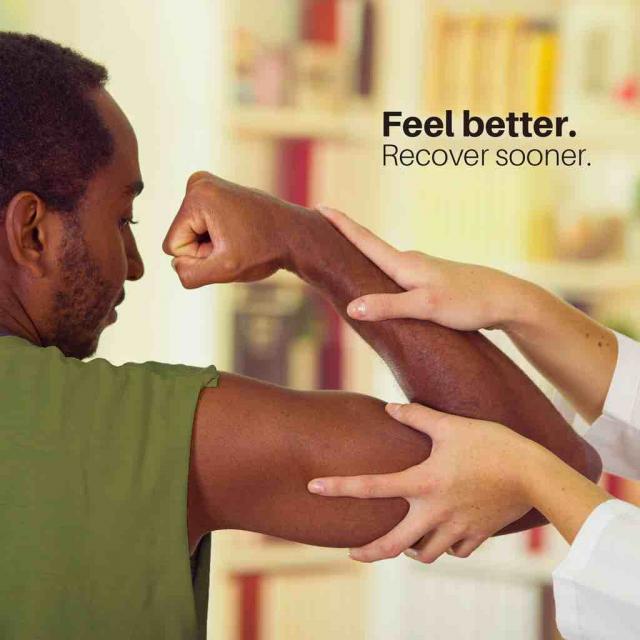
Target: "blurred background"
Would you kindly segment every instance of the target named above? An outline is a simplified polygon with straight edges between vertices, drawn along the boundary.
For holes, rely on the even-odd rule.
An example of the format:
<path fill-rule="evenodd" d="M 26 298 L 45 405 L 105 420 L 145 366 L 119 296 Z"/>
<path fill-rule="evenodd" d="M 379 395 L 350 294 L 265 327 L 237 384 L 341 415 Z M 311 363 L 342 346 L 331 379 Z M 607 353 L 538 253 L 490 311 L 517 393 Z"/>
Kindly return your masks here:
<path fill-rule="evenodd" d="M 149 360 L 207 364 L 297 387 L 346 388 L 397 401 L 402 397 L 384 366 L 315 294 L 283 274 L 257 285 L 212 287 L 198 292 L 183 292 L 159 247 L 192 171 L 204 168 L 303 204 L 326 203 L 345 210 L 400 247 L 497 266 L 540 283 L 619 331 L 640 336 L 640 99 L 639 2 L 618 0 L 459 1 L 453 0 L 123 0 L 4 0 L 0 8 L 0 28 L 31 32 L 64 43 L 109 66 L 110 89 L 132 121 L 139 138 L 142 169 L 147 188 L 136 207 L 136 231 L 147 266 L 145 281 L 130 285 L 119 323 L 105 334 L 100 354 L 116 362 Z M 548 577 L 567 549 L 554 532 L 542 529 L 488 542 L 467 561 L 446 557 L 427 567 L 403 558 L 364 568 L 348 560 L 346 551 L 315 549 L 246 533 L 226 532 L 215 536 L 210 636 L 221 640 L 330 639 L 405 640 L 452 638 L 540 640 L 556 637 Z M 493 116 L 515 111 L 569 116 L 578 137 L 530 142 L 521 139 L 421 140 L 418 146 L 492 149 L 585 148 L 590 167 L 382 168 L 382 110 L 427 116 L 449 108 Z M 634 484 L 606 475 L 602 482 L 618 497 L 637 502 L 640 492 Z M 490 336 L 517 359 L 503 337 Z M 409 147 L 405 138 L 390 141 Z"/>

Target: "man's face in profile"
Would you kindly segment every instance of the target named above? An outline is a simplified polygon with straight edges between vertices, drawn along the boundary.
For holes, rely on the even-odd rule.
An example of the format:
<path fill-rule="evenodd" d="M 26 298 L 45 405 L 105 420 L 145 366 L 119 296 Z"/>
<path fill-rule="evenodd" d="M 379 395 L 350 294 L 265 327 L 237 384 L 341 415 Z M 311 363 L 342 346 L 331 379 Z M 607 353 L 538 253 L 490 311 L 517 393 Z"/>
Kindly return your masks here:
<path fill-rule="evenodd" d="M 136 137 L 130 124 L 111 96 L 103 89 L 93 94 L 101 117 L 113 137 L 114 151 L 109 163 L 90 180 L 85 194 L 74 214 L 64 214 L 63 230 L 56 261 L 59 270 L 54 274 L 48 318 L 44 342 L 58 347 L 67 356 L 85 358 L 96 352 L 101 332 L 118 318 L 115 308 L 124 298 L 124 284 L 126 280 L 136 280 L 142 277 L 144 269 L 131 228 L 133 200 L 142 188 Z"/>

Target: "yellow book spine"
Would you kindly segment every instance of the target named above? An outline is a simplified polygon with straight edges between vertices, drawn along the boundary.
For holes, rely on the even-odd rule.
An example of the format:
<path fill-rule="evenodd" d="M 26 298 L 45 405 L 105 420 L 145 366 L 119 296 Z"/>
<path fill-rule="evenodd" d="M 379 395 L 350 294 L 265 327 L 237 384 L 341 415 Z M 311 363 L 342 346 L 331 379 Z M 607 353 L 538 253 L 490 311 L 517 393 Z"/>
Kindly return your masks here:
<path fill-rule="evenodd" d="M 553 100 L 554 96 L 558 49 L 557 36 L 554 30 L 547 27 L 541 27 L 534 30 L 531 43 L 531 59 L 532 71 L 531 102 L 535 115 L 550 115 L 553 111 Z"/>

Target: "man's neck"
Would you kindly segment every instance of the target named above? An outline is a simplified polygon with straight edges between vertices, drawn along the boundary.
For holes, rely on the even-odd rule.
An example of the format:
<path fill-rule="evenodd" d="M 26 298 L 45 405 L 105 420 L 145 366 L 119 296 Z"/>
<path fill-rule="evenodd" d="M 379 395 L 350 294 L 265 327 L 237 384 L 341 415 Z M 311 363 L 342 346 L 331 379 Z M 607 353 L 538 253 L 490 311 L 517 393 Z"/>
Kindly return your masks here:
<path fill-rule="evenodd" d="M 0 305 L 0 336 L 13 336 L 20 337 L 36 345 L 41 345 L 40 336 L 34 323 L 24 309 L 20 307 L 14 311 L 7 309 L 4 305 Z"/>

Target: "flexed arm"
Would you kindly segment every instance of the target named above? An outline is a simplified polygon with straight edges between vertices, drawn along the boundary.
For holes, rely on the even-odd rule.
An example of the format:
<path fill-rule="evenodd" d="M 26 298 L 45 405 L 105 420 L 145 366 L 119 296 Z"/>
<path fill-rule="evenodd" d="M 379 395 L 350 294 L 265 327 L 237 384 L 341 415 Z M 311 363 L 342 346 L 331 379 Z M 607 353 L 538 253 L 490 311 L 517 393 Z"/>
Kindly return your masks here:
<path fill-rule="evenodd" d="M 499 422 L 542 444 L 588 477 L 597 478 L 600 472 L 600 462 L 594 451 L 573 432 L 546 398 L 516 365 L 479 333 L 459 332 L 420 320 L 394 320 L 378 323 L 361 323 L 346 316 L 346 305 L 356 297 L 370 293 L 395 293 L 402 290 L 385 273 L 359 251 L 317 212 L 285 203 L 264 193 L 235 185 L 205 173 L 192 176 L 184 203 L 165 241 L 164 250 L 174 257 L 174 266 L 184 286 L 191 288 L 217 282 L 248 281 L 264 278 L 281 268 L 289 269 L 323 292 L 355 329 L 386 361 L 410 400 L 422 403 L 444 412 Z M 540 515 L 532 512 L 509 529 L 528 527 L 545 521 Z"/>

